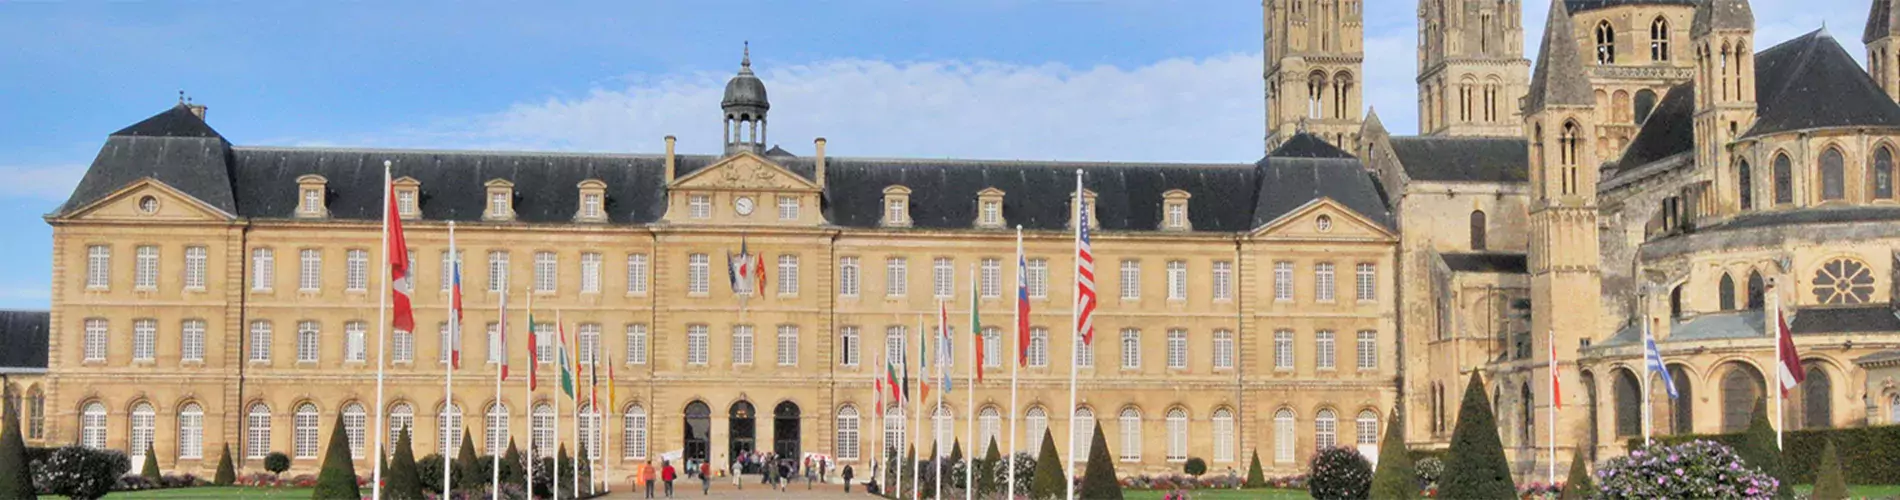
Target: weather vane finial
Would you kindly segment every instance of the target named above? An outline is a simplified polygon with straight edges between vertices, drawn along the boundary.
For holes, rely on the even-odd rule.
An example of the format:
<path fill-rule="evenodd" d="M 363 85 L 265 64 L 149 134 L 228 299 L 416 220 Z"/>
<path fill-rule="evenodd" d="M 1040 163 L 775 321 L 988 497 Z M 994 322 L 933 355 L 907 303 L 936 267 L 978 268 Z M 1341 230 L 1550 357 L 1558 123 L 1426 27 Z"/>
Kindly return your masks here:
<path fill-rule="evenodd" d="M 178 92 L 179 99 L 179 103 L 183 104 L 186 100 L 185 93 L 181 88 Z"/>
<path fill-rule="evenodd" d="M 749 52 L 749 40 L 743 42 L 743 46 L 742 67 L 748 68 L 750 67 Z"/>

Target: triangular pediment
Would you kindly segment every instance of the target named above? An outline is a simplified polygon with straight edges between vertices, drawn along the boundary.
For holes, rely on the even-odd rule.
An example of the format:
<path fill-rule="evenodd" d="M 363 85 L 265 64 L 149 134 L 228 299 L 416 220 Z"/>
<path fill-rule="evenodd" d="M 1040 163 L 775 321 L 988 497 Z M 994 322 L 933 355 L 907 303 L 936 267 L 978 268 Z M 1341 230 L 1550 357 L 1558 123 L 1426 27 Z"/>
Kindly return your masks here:
<path fill-rule="evenodd" d="M 163 182 L 148 177 L 139 180 L 94 202 L 71 211 L 60 218 L 69 220 L 112 221 L 182 222 L 189 221 L 219 221 L 235 219 L 235 215 L 218 209 Z M 146 206 L 148 198 L 156 204 L 151 207 Z"/>
<path fill-rule="evenodd" d="M 676 180 L 668 187 L 672 189 L 701 190 L 744 190 L 817 191 L 819 186 L 766 157 L 749 152 L 742 152 L 724 159 Z"/>
<path fill-rule="evenodd" d="M 1330 198 L 1322 197 L 1299 207 L 1255 229 L 1251 234 L 1256 237 L 1303 239 L 1367 240 L 1390 240 L 1396 236 L 1383 226 Z"/>

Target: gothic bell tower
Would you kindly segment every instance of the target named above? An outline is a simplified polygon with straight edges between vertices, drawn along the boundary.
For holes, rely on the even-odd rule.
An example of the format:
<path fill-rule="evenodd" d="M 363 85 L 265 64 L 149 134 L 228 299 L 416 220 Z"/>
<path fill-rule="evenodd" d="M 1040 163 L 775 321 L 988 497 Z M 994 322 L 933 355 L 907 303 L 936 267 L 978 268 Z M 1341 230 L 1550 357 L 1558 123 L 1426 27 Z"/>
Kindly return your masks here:
<path fill-rule="evenodd" d="M 1715 180 L 1716 209 L 1723 213 L 1736 213 L 1755 204 L 1745 195 L 1739 195 L 1740 176 L 1748 172 L 1729 155 L 1725 146 L 1733 142 L 1738 135 L 1752 126 L 1757 110 L 1754 47 L 1754 20 L 1748 0 L 1715 0 L 1698 6 L 1691 30 L 1696 63 L 1695 90 L 1694 140 L 1696 144 L 1716 146 L 1695 148 L 1697 172 L 1702 178 Z"/>
<path fill-rule="evenodd" d="M 1526 92 L 1530 63 L 1523 51 L 1522 5 L 1519 0 L 1419 0 L 1419 52 L 1418 56 L 1419 130 L 1421 135 L 1452 136 L 1523 137 L 1520 99 Z"/>
<path fill-rule="evenodd" d="M 1362 12 L 1364 0 L 1263 0 L 1264 23 L 1265 91 L 1267 109 L 1265 151 L 1271 151 L 1299 132 L 1311 133 L 1347 150 L 1353 150 L 1363 119 L 1362 87 L 1364 54 Z"/>

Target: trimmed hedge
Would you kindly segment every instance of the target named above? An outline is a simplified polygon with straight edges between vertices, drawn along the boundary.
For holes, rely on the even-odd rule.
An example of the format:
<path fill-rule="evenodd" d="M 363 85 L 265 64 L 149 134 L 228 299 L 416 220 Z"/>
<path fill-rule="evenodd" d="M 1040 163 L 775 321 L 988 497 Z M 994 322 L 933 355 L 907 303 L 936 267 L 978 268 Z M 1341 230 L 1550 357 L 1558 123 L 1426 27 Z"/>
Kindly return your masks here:
<path fill-rule="evenodd" d="M 1790 480 L 1796 484 L 1812 484 L 1816 478 L 1827 441 L 1832 440 L 1838 449 L 1843 474 L 1847 483 L 1857 485 L 1900 485 L 1900 426 L 1883 426 L 1837 429 L 1792 431 L 1784 433 L 1783 465 Z M 1675 444 L 1701 439 L 1717 442 L 1737 449 L 1746 443 L 1746 434 L 1720 434 L 1716 435 L 1688 435 L 1654 436 L 1658 443 Z M 1642 438 L 1629 439 L 1626 445 L 1632 450 L 1641 448 Z"/>

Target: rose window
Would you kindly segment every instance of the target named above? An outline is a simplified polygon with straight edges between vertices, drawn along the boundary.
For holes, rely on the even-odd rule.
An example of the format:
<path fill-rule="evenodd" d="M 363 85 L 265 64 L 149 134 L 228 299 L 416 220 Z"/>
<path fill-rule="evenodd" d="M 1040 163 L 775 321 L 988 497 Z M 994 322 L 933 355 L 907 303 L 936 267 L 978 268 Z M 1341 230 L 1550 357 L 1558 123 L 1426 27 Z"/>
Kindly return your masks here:
<path fill-rule="evenodd" d="M 1861 304 L 1869 301 L 1874 290 L 1874 278 L 1870 270 L 1863 264 L 1855 260 L 1847 259 L 1836 259 L 1826 263 L 1816 273 L 1812 283 L 1816 300 L 1825 304 Z"/>

